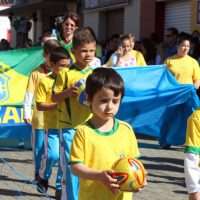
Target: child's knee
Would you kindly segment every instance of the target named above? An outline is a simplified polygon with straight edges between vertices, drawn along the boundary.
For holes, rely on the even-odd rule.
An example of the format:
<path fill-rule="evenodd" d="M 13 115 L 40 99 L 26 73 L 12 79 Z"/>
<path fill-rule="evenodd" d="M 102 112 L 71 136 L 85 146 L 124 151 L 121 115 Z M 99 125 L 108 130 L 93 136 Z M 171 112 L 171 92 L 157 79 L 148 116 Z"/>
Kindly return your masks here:
<path fill-rule="evenodd" d="M 200 192 L 193 192 L 195 193 L 190 193 L 189 196 L 189 200 L 200 200 Z"/>

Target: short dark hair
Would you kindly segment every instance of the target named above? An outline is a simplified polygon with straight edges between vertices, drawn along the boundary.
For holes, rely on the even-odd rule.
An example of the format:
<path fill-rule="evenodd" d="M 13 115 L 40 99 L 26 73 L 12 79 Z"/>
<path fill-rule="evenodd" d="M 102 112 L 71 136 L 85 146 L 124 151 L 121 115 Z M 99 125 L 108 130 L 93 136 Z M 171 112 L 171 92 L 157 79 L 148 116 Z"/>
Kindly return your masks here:
<path fill-rule="evenodd" d="M 110 68 L 96 68 L 93 72 L 93 73 L 89 75 L 86 81 L 86 93 L 88 97 L 88 100 L 92 100 L 92 99 L 97 92 L 103 88 L 107 88 L 111 89 L 114 93 L 115 96 L 118 96 L 120 93 L 123 98 L 124 94 L 124 82 L 122 78 L 114 69 Z"/>
<path fill-rule="evenodd" d="M 47 40 L 44 44 L 43 48 L 44 54 L 48 54 L 52 52 L 50 51 L 52 51 L 56 48 L 60 47 L 60 46 L 59 42 L 55 39 L 51 39 Z"/>
<path fill-rule="evenodd" d="M 83 44 L 94 43 L 92 42 L 96 43 L 96 41 L 93 35 L 89 32 L 87 28 L 83 28 L 75 30 L 73 40 L 73 48 L 76 48 Z"/>
<path fill-rule="evenodd" d="M 168 29 L 167 27 L 167 31 L 170 31 L 173 35 L 177 36 L 179 32 L 177 28 L 173 27 L 169 27 Z"/>
<path fill-rule="evenodd" d="M 190 35 L 186 33 L 181 33 L 183 34 L 180 34 L 177 41 L 177 45 L 180 45 L 183 41 L 187 40 L 187 41 L 191 42 L 191 36 Z"/>
<path fill-rule="evenodd" d="M 68 51 L 62 47 L 58 47 L 54 49 L 53 49 L 51 53 L 50 51 L 50 61 L 54 63 L 57 63 L 59 60 L 64 59 L 70 59 L 70 57 Z"/>
<path fill-rule="evenodd" d="M 77 13 L 73 12 L 68 12 L 64 15 L 63 20 L 63 24 L 65 21 L 66 20 L 69 18 L 72 19 L 75 23 L 78 28 L 80 21 L 80 19 Z"/>

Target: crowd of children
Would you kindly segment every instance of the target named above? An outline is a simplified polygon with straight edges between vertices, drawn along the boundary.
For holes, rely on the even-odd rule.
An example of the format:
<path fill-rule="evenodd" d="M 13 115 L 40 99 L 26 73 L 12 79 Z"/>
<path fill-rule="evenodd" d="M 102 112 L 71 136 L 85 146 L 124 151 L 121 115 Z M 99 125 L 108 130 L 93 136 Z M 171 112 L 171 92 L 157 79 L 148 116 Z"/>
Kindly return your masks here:
<path fill-rule="evenodd" d="M 124 82 L 118 73 L 112 68 L 116 66 L 146 66 L 145 58 L 141 52 L 133 49 L 135 45 L 135 38 L 130 34 L 121 36 L 115 35 L 112 38 L 106 52 L 98 54 L 100 51 L 93 31 L 88 27 L 78 29 L 79 21 L 77 14 L 71 13 L 67 13 L 63 21 L 59 26 L 59 34 L 57 39 L 47 36 L 43 41 L 44 59 L 44 63 L 31 73 L 25 95 L 24 106 L 24 119 L 26 123 L 31 123 L 33 129 L 32 140 L 32 144 L 34 156 L 35 174 L 34 174 L 38 192 L 46 193 L 48 189 L 48 181 L 51 175 L 52 167 L 57 164 L 58 168 L 56 182 L 56 199 L 69 200 L 76 200 L 80 199 L 93 200 L 125 200 L 132 199 L 132 193 L 128 192 L 120 192 L 119 187 L 118 180 L 112 177 L 111 165 L 122 156 L 139 157 L 139 152 L 137 142 L 133 131 L 129 124 L 114 118 L 117 112 L 124 94 Z M 183 34 L 178 41 L 178 47 L 163 45 L 157 58 L 155 56 L 155 62 L 163 62 L 164 55 L 167 55 L 165 62 L 169 69 L 180 83 L 188 83 L 193 84 L 198 90 L 200 83 L 200 70 L 197 61 L 189 56 L 190 40 L 187 35 Z M 191 115 L 188 121 L 186 144 L 185 169 L 186 184 L 189 194 L 190 200 L 200 200 L 200 172 L 199 163 L 200 145 L 199 141 L 200 131 L 199 118 L 199 109 Z M 177 36 L 176 30 L 172 28 L 166 31 Z M 187 61 L 190 66 L 181 66 Z M 176 54 L 172 57 L 168 57 L 172 54 Z M 32 104 L 34 105 L 32 113 Z"/>

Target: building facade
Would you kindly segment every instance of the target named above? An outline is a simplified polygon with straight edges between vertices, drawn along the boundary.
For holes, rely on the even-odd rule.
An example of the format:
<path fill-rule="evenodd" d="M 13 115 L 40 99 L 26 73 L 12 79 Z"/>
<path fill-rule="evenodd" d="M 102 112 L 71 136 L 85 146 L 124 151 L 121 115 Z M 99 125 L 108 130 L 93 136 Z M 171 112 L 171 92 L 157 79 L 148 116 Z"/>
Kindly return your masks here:
<path fill-rule="evenodd" d="M 10 18 L 12 26 L 13 37 L 13 41 L 12 46 L 15 47 L 23 47 L 24 43 L 27 38 L 31 39 L 35 44 L 39 39 L 44 31 L 52 29 L 54 25 L 54 21 L 55 17 L 63 15 L 67 10 L 71 10 L 76 11 L 76 1 L 70 0 L 69 1 L 63 0 L 56 1 L 54 0 L 13 0 L 13 4 L 10 8 L 0 11 L 0 15 L 6 15 Z"/>
<path fill-rule="evenodd" d="M 104 40 L 109 37 L 115 33 L 121 34 L 122 33 L 132 33 L 139 39 L 150 36 L 150 34 L 156 32 L 162 39 L 166 29 L 169 27 L 176 27 L 180 32 L 184 32 L 191 33 L 195 29 L 200 30 L 200 0 L 133 0 L 84 0 L 83 12 L 84 24 L 93 28 L 97 35 L 100 40 Z"/>
<path fill-rule="evenodd" d="M 53 25 L 55 16 L 63 15 L 67 10 L 77 11 L 77 6 L 82 19 L 82 26 L 91 26 L 94 30 L 99 40 L 103 41 L 110 37 L 112 34 L 133 33 L 138 40 L 150 36 L 151 33 L 156 33 L 162 38 L 167 28 L 172 26 L 177 28 L 178 30 L 190 33 L 194 30 L 200 30 L 200 0 L 61 0 L 57 1 L 53 0 L 0 0 L 0 3 L 13 3 L 12 7 L 4 10 L 0 11 L 0 15 L 7 15 L 11 20 L 12 24 L 22 17 L 31 22 L 31 27 L 28 33 L 28 37 L 32 39 L 36 43 L 44 30 L 50 29 Z M 12 31 L 13 43 L 14 47 L 16 44 L 16 38 L 18 30 L 13 27 Z"/>

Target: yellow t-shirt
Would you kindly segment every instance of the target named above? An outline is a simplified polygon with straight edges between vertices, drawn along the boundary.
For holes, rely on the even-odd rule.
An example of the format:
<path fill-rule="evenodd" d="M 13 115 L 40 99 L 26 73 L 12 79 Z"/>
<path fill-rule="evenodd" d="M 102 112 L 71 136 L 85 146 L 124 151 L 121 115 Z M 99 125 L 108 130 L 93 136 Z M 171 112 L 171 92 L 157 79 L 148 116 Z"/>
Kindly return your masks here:
<path fill-rule="evenodd" d="M 200 154 L 200 109 L 196 109 L 198 110 L 194 111 L 188 119 L 187 122 L 186 138 L 185 147 L 185 152 L 190 153 Z"/>
<path fill-rule="evenodd" d="M 134 55 L 132 56 L 136 58 L 136 66 L 146 66 L 146 62 L 143 55 L 140 51 L 135 50 L 131 50 L 131 54 Z"/>
<path fill-rule="evenodd" d="M 84 95 L 85 82 L 89 74 L 92 73 L 92 68 L 88 67 L 83 69 L 81 69 L 74 65 L 69 70 L 64 68 L 58 73 L 54 88 L 54 93 L 59 93 L 63 91 L 63 90 L 72 86 L 72 85 L 76 85 L 80 88 L 78 97 L 72 97 L 66 98 L 63 102 L 59 103 L 58 107 L 59 117 L 59 127 L 62 128 L 75 128 L 76 126 L 81 124 L 88 120 L 91 115 L 91 113 L 89 107 L 82 102 L 82 98 Z"/>
<path fill-rule="evenodd" d="M 165 62 L 164 62 L 175 77 L 178 82 L 184 84 L 193 84 L 196 82 L 194 81 L 200 80 L 200 70 L 199 65 L 197 61 L 191 57 L 187 55 L 183 57 L 178 57 L 175 55 L 165 60 Z"/>
<path fill-rule="evenodd" d="M 43 78 L 39 83 L 36 94 L 36 102 L 39 103 L 51 103 L 53 102 L 51 98 L 52 97 L 52 93 L 53 87 L 55 80 L 55 78 L 52 74 L 48 76 Z M 44 127 L 47 129 L 58 129 L 58 113 L 57 109 L 54 110 L 44 111 Z"/>
<path fill-rule="evenodd" d="M 75 163 L 80 162 L 90 168 L 97 170 L 107 170 L 111 169 L 113 164 L 122 156 L 135 157 L 139 157 L 139 152 L 136 138 L 132 129 L 127 123 L 115 119 L 115 123 L 113 128 L 111 131 L 102 133 L 96 129 L 92 128 L 89 122 L 83 125 L 78 126 L 76 133 L 73 140 L 71 151 L 71 164 Z M 79 200 L 132 200 L 132 193 L 125 192 L 121 192 L 115 195 L 105 186 L 101 182 L 85 179 L 80 178 Z"/>
<path fill-rule="evenodd" d="M 32 72 L 29 78 L 28 84 L 27 87 L 26 92 L 29 92 L 33 94 L 34 98 L 35 98 L 36 90 L 39 83 L 41 79 L 47 75 L 44 71 L 43 66 L 44 65 L 40 65 L 37 69 Z M 43 111 L 38 111 L 36 108 L 35 103 L 34 101 L 33 105 L 32 122 L 32 127 L 35 129 L 43 129 L 44 127 Z M 33 100 L 35 101 L 35 99 Z"/>

